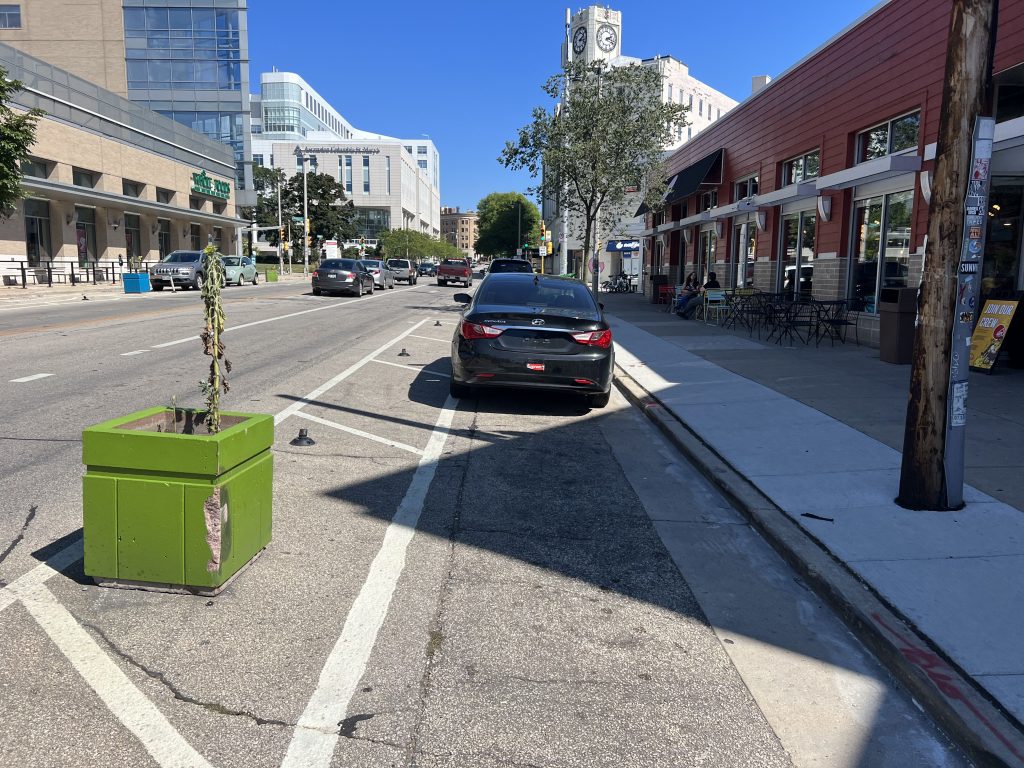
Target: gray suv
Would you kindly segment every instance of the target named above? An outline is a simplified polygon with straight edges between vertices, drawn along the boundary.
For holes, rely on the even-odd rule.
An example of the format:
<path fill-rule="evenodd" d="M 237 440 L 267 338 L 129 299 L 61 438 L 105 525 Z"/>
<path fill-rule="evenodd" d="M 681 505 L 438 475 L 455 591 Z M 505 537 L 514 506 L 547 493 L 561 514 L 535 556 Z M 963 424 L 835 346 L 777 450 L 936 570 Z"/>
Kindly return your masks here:
<path fill-rule="evenodd" d="M 408 259 L 388 259 L 387 266 L 394 274 L 394 279 L 405 281 L 410 285 L 416 284 L 418 276 L 416 264 Z"/>
<path fill-rule="evenodd" d="M 205 276 L 205 254 L 201 251 L 172 251 L 161 261 L 150 268 L 149 273 L 151 286 L 154 291 L 159 291 L 171 285 L 182 288 L 190 287 L 201 290 Z"/>

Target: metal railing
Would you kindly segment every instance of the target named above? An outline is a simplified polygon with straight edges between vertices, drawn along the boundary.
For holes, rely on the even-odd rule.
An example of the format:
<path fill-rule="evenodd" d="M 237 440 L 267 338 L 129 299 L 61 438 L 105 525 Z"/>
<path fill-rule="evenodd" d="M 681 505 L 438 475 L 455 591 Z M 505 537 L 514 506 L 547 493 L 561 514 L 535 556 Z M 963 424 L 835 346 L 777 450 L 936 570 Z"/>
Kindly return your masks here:
<path fill-rule="evenodd" d="M 0 272 L 5 286 L 18 286 L 25 289 L 30 284 L 52 287 L 54 283 L 75 285 L 82 284 L 98 285 L 102 283 L 116 284 L 124 273 L 146 272 L 153 262 L 140 261 L 130 266 L 123 262 L 114 260 L 90 262 L 84 265 L 75 262 L 51 261 L 35 264 L 25 260 L 0 260 Z"/>

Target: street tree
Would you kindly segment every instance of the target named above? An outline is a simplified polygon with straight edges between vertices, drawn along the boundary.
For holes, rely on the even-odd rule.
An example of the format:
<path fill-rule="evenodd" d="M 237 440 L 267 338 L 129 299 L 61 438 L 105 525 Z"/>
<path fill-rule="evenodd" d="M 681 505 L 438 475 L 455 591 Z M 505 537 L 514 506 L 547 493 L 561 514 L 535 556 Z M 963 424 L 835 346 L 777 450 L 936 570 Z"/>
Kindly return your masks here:
<path fill-rule="evenodd" d="M 16 110 L 10 106 L 11 97 L 22 89 L 22 82 L 8 79 L 6 71 L 0 67 L 0 215 L 9 216 L 15 209 L 19 200 L 23 197 L 21 163 L 27 158 L 31 147 L 35 141 L 36 123 L 45 113 L 40 109 Z"/>
<path fill-rule="evenodd" d="M 415 261 L 432 260 L 442 260 L 448 258 L 460 258 L 464 256 L 460 250 L 450 243 L 439 240 L 424 233 L 406 229 L 384 231 L 379 238 L 380 258 L 407 258 Z"/>
<path fill-rule="evenodd" d="M 592 62 L 572 62 L 545 83 L 543 90 L 553 100 L 561 99 L 561 110 L 534 108 L 531 122 L 519 130 L 517 140 L 507 142 L 499 159 L 507 168 L 528 170 L 534 178 L 541 177 L 540 189 L 544 197 L 559 200 L 562 210 L 578 219 L 585 251 L 589 249 L 594 266 L 597 258 L 597 224 L 610 229 L 633 214 L 628 209 L 640 201 L 625 188 L 642 189 L 642 200 L 650 210 L 658 210 L 663 204 L 665 186 L 662 156 L 678 130 L 687 124 L 683 105 L 662 102 L 663 76 L 654 69 L 637 64 L 610 67 L 602 60 Z M 592 289 L 597 292 L 597 271 L 592 269 Z"/>
<path fill-rule="evenodd" d="M 333 239 L 340 241 L 356 238 L 358 232 L 355 221 L 356 212 L 352 202 L 347 200 L 343 186 L 330 174 L 306 173 L 306 195 L 312 243 L 311 255 L 314 259 L 320 256 L 315 250 L 317 242 Z M 303 174 L 297 173 L 282 186 L 282 216 L 286 222 L 295 217 L 301 220 L 303 216 Z M 296 257 L 303 253 L 303 226 L 292 226 L 292 250 Z"/>
<path fill-rule="evenodd" d="M 250 220 L 254 218 L 259 226 L 276 226 L 278 222 L 278 189 L 285 185 L 286 179 L 284 172 L 280 169 L 258 166 L 253 168 L 253 186 L 257 201 L 256 206 L 243 209 L 242 216 Z M 276 247 L 279 239 L 277 230 L 268 230 L 265 234 L 269 244 Z"/>
<path fill-rule="evenodd" d="M 911 509 L 944 510 L 960 505 L 947 495 L 947 421 L 952 340 L 957 304 L 957 278 L 965 220 L 964 206 L 971 174 L 972 135 L 978 115 L 991 106 L 991 80 L 997 0 L 953 0 L 946 65 L 926 247 L 905 428 L 898 504 Z M 957 350 L 961 365 L 967 365 L 965 350 Z"/>
<path fill-rule="evenodd" d="M 477 208 L 478 218 L 478 237 L 474 245 L 475 252 L 489 257 L 502 256 L 513 256 L 527 241 L 533 245 L 539 244 L 539 233 L 541 217 L 536 205 L 519 192 L 496 192 L 487 195 L 479 201 Z"/>

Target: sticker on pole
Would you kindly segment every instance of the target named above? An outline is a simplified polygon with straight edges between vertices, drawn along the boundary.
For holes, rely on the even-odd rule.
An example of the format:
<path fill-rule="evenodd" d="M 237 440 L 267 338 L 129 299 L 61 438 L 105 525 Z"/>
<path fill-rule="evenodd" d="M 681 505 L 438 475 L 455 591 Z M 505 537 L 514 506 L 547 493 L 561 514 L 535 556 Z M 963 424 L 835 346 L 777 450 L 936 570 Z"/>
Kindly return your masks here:
<path fill-rule="evenodd" d="M 960 382 L 954 384 L 953 388 L 950 417 L 951 417 L 950 425 L 954 427 L 964 426 L 966 423 L 966 405 L 968 389 L 968 382 Z"/>

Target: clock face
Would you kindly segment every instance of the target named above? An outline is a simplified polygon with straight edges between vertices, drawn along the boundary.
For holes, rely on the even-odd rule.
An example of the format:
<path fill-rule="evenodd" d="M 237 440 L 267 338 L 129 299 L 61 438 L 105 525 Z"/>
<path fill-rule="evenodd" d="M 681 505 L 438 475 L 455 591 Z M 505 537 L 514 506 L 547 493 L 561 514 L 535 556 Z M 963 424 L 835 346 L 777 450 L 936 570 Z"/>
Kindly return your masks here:
<path fill-rule="evenodd" d="M 587 37 L 587 31 L 585 27 L 578 27 L 575 32 L 572 39 L 573 51 L 578 54 L 582 53 L 586 45 Z"/>
<path fill-rule="evenodd" d="M 603 51 L 608 52 L 612 51 L 615 47 L 617 42 L 617 33 L 614 27 L 603 23 L 598 29 L 596 35 L 597 46 Z"/>

